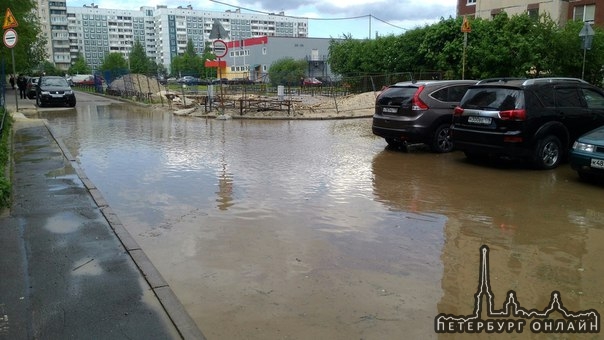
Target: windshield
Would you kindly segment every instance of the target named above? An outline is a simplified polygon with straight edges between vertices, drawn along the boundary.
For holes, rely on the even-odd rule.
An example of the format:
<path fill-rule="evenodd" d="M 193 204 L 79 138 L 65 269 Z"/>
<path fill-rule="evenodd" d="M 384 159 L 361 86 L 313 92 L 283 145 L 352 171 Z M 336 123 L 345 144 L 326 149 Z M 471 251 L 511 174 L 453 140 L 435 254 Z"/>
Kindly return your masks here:
<path fill-rule="evenodd" d="M 63 78 L 42 78 L 42 82 L 41 85 L 44 86 L 51 86 L 64 87 L 68 87 L 67 81 Z"/>

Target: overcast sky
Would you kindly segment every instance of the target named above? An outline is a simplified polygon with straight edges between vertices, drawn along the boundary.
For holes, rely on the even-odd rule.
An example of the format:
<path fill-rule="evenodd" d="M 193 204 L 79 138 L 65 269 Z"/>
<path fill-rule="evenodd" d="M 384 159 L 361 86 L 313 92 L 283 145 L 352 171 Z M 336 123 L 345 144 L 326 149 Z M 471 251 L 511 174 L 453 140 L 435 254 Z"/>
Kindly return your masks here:
<path fill-rule="evenodd" d="M 321 0 L 237 0 L 219 0 L 215 1 L 205 0 L 192 1 L 178 0 L 97 0 L 93 2 L 101 8 L 138 10 L 142 6 L 167 5 L 171 8 L 182 6 L 192 5 L 193 9 L 217 11 L 234 10 L 240 6 L 242 13 L 251 13 L 245 9 L 263 12 L 272 12 L 277 13 L 283 11 L 285 15 L 300 17 L 305 17 L 309 19 L 309 37 L 336 38 L 351 34 L 353 38 L 365 38 L 369 36 L 393 34 L 397 35 L 403 33 L 408 29 L 433 23 L 443 18 L 455 17 L 456 0 L 333 0 L 329 1 Z M 67 0 L 67 6 L 81 7 L 85 4 L 89 5 L 94 1 L 76 0 Z"/>

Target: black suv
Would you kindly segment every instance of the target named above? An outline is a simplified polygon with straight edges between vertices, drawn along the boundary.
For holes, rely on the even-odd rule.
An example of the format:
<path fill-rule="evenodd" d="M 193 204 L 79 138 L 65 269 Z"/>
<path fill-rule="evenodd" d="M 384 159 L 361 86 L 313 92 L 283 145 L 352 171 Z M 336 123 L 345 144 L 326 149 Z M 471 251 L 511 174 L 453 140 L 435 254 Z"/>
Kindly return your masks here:
<path fill-rule="evenodd" d="M 462 150 L 468 159 L 480 159 L 492 156 L 500 156 L 528 160 L 536 169 L 551 169 L 557 167 L 567 156 L 569 150 L 576 138 L 597 126 L 604 125 L 604 91 L 580 79 L 572 78 L 547 78 L 525 79 L 502 78 L 484 80 L 469 89 L 454 112 L 451 135 L 457 149 Z"/>
<path fill-rule="evenodd" d="M 459 103 L 468 88 L 478 82 L 474 80 L 431 80 L 429 81 L 417 81 L 397 83 L 387 88 L 376 98 L 375 111 L 373 118 L 372 131 L 376 135 L 384 138 L 390 147 L 405 147 L 409 144 L 416 143 L 427 143 L 434 152 L 442 153 L 452 151 L 453 145 L 450 140 L 449 130 L 452 120 L 453 110 Z"/>
<path fill-rule="evenodd" d="M 36 103 L 38 107 L 41 107 L 48 104 L 54 104 L 56 103 L 73 107 L 76 105 L 76 98 L 74 92 L 65 78 L 58 76 L 41 76 L 36 86 Z"/>

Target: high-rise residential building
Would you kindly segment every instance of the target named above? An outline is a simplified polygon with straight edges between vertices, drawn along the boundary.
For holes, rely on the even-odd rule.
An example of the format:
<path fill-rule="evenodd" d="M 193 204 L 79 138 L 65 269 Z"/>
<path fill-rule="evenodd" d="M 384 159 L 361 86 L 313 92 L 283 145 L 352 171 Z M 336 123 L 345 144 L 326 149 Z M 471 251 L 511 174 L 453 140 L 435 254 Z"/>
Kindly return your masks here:
<path fill-rule="evenodd" d="M 71 64 L 69 37 L 66 0 L 37 0 L 37 11 L 41 26 L 42 34 L 47 38 L 46 51 L 49 57 L 49 61 L 53 62 L 58 68 L 66 70 Z"/>
<path fill-rule="evenodd" d="M 48 38 L 47 52 L 50 60 L 65 71 L 80 52 L 94 70 L 99 68 L 104 58 L 108 53 L 117 52 L 121 53 L 127 58 L 136 39 L 144 46 L 147 56 L 169 69 L 173 57 L 184 54 L 189 39 L 193 43 L 196 53 L 201 54 L 207 46 L 211 46 L 210 34 L 215 21 L 219 22 L 224 28 L 228 35 L 224 40 L 239 40 L 258 36 L 304 38 L 308 37 L 308 19 L 285 16 L 283 12 L 271 14 L 243 13 L 239 10 L 222 12 L 193 9 L 192 5 L 173 8 L 160 5 L 156 7 L 142 7 L 138 10 L 105 9 L 93 4 L 80 7 L 67 7 L 65 0 L 38 0 L 38 13 L 43 31 Z"/>

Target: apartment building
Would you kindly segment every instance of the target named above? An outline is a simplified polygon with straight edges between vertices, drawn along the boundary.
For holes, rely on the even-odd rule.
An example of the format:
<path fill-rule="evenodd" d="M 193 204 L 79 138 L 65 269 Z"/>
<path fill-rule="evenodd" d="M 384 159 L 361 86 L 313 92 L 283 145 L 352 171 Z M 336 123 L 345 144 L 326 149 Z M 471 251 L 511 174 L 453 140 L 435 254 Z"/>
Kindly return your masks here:
<path fill-rule="evenodd" d="M 37 0 L 37 14 L 39 18 L 43 36 L 46 38 L 46 52 L 49 57 L 49 61 L 53 62 L 58 68 L 67 69 L 71 63 L 68 25 L 66 0 Z"/>
<path fill-rule="evenodd" d="M 214 21 L 218 20 L 229 35 L 223 38 L 227 40 L 234 40 L 262 36 L 308 37 L 308 19 L 286 17 L 283 12 L 270 14 L 242 13 L 238 10 L 221 12 L 194 9 L 191 5 L 183 7 L 171 8 L 161 5 L 154 7 L 142 7 L 138 10 L 105 9 L 93 4 L 80 7 L 66 7 L 66 0 L 38 0 L 38 11 L 43 31 L 48 40 L 47 51 L 50 61 L 55 63 L 60 69 L 67 70 L 76 56 L 81 53 L 93 69 L 98 69 L 107 53 L 120 52 L 127 58 L 136 40 L 142 43 L 148 56 L 169 69 L 173 57 L 184 53 L 188 40 L 192 41 L 197 53 L 201 54 L 211 42 L 209 38 Z"/>
<path fill-rule="evenodd" d="M 604 0 L 579 0 L 575 1 L 561 0 L 533 1 L 521 0 L 458 0 L 457 9 L 458 16 L 469 16 L 478 18 L 489 19 L 503 11 L 511 15 L 526 13 L 536 18 L 543 13 L 548 13 L 559 25 L 563 25 L 569 20 L 578 20 L 592 23 L 597 26 L 604 27 Z"/>

